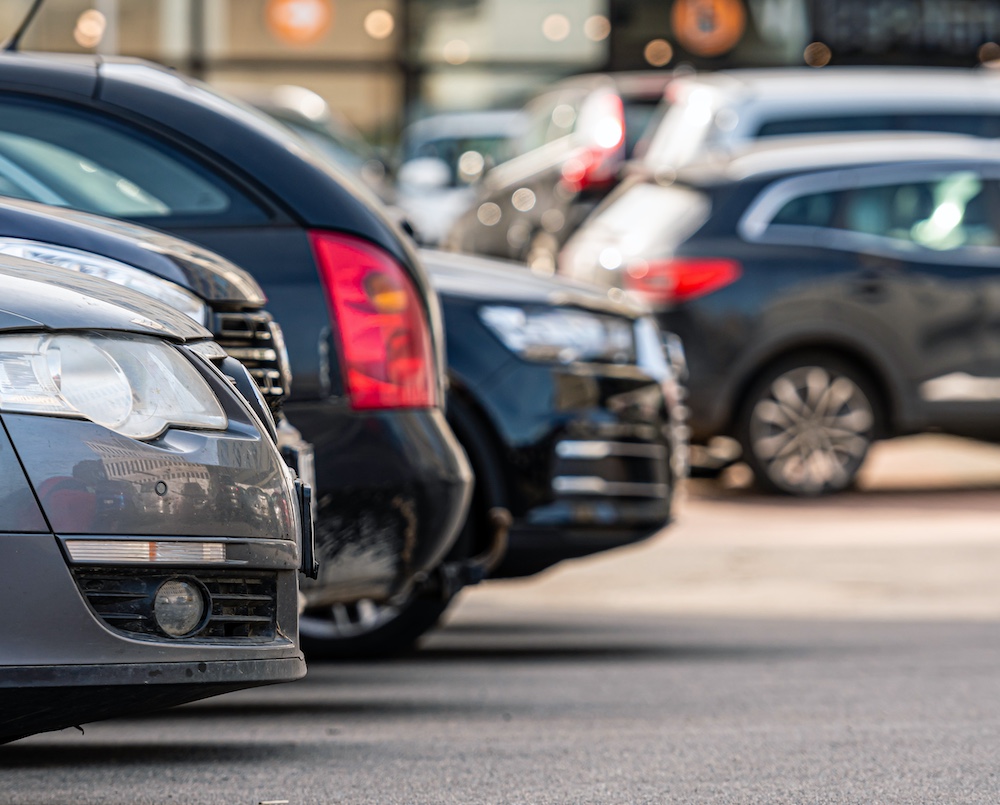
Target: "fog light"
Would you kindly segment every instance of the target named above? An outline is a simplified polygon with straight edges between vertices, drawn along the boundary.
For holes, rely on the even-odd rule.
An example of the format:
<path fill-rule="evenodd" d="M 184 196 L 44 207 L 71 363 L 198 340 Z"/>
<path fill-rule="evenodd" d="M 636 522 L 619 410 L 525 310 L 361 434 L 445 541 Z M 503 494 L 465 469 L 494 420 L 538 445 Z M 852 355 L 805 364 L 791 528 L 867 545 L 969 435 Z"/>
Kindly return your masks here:
<path fill-rule="evenodd" d="M 206 614 L 206 598 L 199 586 L 191 582 L 178 579 L 171 579 L 162 583 L 157 590 L 154 600 L 153 613 L 157 626 L 166 634 L 173 637 L 181 637 L 191 634 L 202 624 Z"/>

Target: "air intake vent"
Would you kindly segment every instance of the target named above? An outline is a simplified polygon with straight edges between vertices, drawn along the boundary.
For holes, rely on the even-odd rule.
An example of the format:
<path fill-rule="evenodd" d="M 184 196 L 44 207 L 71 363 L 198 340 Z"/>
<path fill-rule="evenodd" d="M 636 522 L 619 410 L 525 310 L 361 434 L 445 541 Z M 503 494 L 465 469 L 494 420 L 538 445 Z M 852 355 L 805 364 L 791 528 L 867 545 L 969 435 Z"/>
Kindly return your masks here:
<path fill-rule="evenodd" d="M 172 578 L 181 578 L 198 582 L 210 596 L 210 613 L 204 626 L 194 634 L 182 639 L 186 642 L 230 643 L 235 642 L 269 642 L 276 637 L 276 577 L 274 573 L 227 572 L 212 571 L 168 573 L 130 568 L 124 569 L 102 568 L 98 569 L 74 568 L 74 575 L 83 594 L 95 613 L 114 629 L 133 635 L 168 640 L 156 627 L 152 612 L 154 596 L 161 583 Z"/>
<path fill-rule="evenodd" d="M 273 320 L 269 313 L 262 311 L 248 312 L 224 312 L 214 314 L 214 333 L 216 341 L 232 357 L 244 364 L 256 382 L 264 398 L 273 411 L 277 411 L 283 398 L 288 392 L 290 370 L 280 327 Z"/>

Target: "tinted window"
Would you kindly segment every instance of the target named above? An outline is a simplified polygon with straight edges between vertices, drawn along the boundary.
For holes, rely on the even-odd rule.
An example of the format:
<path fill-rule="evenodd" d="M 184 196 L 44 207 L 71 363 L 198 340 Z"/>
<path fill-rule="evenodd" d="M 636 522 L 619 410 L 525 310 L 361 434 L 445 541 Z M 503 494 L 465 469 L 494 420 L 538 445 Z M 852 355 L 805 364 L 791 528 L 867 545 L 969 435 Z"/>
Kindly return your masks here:
<path fill-rule="evenodd" d="M 634 153 L 636 145 L 657 113 L 659 99 L 650 99 L 639 101 L 625 101 L 624 109 L 626 137 L 625 144 L 627 159 L 631 159 Z"/>
<path fill-rule="evenodd" d="M 789 118 L 769 121 L 761 125 L 756 134 L 760 138 L 774 136 L 847 132 L 880 131 L 900 130 L 905 131 L 927 131 L 989 137 L 1000 137 L 1000 121 L 997 117 L 971 114 L 896 114 L 885 113 L 864 115 L 844 115 L 813 117 Z"/>
<path fill-rule="evenodd" d="M 834 228 L 908 242 L 931 249 L 948 250 L 964 247 L 1000 247 L 1000 228 L 997 224 L 997 183 L 983 179 L 970 171 L 961 171 L 934 180 L 862 187 L 802 196 L 787 202 L 772 220 L 772 224 Z"/>
<path fill-rule="evenodd" d="M 29 104 L 3 99 L 0 103 L 0 185 L 14 195 L 115 217 L 143 219 L 194 219 L 228 223 L 264 221 L 265 213 L 231 186 L 167 145 L 106 119 L 67 107 Z"/>
<path fill-rule="evenodd" d="M 836 193 L 821 193 L 797 197 L 783 206 L 772 220 L 772 224 L 819 227 L 833 227 L 833 217 L 836 206 Z"/>

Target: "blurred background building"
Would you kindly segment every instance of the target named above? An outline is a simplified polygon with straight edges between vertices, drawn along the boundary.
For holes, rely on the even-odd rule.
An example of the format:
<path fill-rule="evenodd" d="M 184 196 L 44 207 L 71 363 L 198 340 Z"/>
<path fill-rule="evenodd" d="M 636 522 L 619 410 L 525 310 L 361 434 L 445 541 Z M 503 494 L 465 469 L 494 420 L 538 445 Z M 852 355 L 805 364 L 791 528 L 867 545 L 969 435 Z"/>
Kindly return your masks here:
<path fill-rule="evenodd" d="M 572 73 L 599 70 L 717 68 L 754 65 L 899 64 L 971 65 L 1000 55 L 1000 0 L 519 0 L 48 0 L 25 40 L 25 49 L 114 53 L 144 57 L 178 67 L 224 87 L 294 84 L 312 89 L 372 138 L 390 141 L 405 123 L 435 111 L 516 106 L 543 84 Z M 6 0 L 0 7 L 0 26 L 12 31 L 30 4 L 29 0 Z"/>

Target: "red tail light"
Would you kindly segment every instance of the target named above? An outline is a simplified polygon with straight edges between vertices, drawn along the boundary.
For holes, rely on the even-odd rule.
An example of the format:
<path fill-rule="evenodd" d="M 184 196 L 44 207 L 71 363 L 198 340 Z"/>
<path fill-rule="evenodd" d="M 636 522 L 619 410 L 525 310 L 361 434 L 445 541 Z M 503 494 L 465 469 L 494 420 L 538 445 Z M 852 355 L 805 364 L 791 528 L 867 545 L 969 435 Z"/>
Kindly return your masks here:
<path fill-rule="evenodd" d="M 599 109 L 592 123 L 592 130 L 588 134 L 595 144 L 575 151 L 565 160 L 561 170 L 563 183 L 574 192 L 601 187 L 611 184 L 615 179 L 619 161 L 619 152 L 625 140 L 625 122 L 622 98 L 609 93 L 599 99 Z"/>
<path fill-rule="evenodd" d="M 350 236 L 325 232 L 311 232 L 310 237 L 329 305 L 338 329 L 347 390 L 353 408 L 360 409 L 415 408 L 436 406 L 437 402 L 436 367 L 431 333 L 422 301 L 411 278 L 392 256 L 369 242 Z"/>
<path fill-rule="evenodd" d="M 651 303 L 660 304 L 681 302 L 707 295 L 735 282 L 742 274 L 742 268 L 739 262 L 727 258 L 694 257 L 657 260 L 647 262 L 641 261 L 629 264 L 624 273 L 625 287 L 647 299 Z"/>

